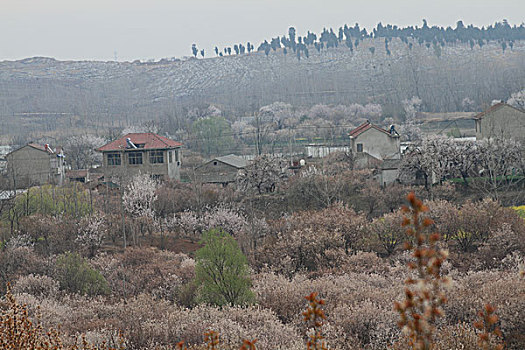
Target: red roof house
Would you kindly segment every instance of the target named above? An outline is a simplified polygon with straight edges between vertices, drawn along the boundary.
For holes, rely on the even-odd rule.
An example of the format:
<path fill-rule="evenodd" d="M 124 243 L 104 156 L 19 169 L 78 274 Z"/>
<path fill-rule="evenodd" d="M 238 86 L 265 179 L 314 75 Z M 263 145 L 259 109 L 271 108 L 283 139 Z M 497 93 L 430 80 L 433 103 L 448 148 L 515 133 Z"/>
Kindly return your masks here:
<path fill-rule="evenodd" d="M 181 143 L 153 133 L 130 133 L 97 149 L 97 151 L 103 153 L 103 168 L 105 181 L 112 181 L 117 183 L 129 181 L 137 173 L 147 174 L 156 179 L 180 179 L 180 168 L 182 160 Z"/>
<path fill-rule="evenodd" d="M 392 133 L 367 121 L 356 128 L 349 133 L 352 151 L 359 157 L 365 159 L 364 154 L 372 157 L 378 160 L 393 159 L 400 159 L 400 138 L 398 133 L 392 128 Z"/>

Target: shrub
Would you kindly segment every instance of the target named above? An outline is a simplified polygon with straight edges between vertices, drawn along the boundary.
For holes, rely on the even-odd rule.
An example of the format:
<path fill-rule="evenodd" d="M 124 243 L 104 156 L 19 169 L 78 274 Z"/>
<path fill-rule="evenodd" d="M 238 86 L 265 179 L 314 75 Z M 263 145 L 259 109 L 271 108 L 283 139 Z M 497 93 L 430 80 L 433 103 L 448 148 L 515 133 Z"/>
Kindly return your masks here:
<path fill-rule="evenodd" d="M 13 248 L 9 247 L 0 252 L 0 293 L 5 292 L 5 286 L 10 282 L 15 282 L 18 277 L 31 273 L 40 274 L 46 274 L 47 265 L 46 261 L 36 254 L 33 248 L 27 247 L 21 247 Z"/>
<path fill-rule="evenodd" d="M 402 215 L 399 211 L 395 213 L 385 214 L 384 216 L 374 219 L 367 227 L 368 237 L 367 237 L 373 250 L 379 253 L 389 256 L 395 252 L 397 247 L 402 245 L 406 238 L 405 230 L 401 227 L 402 219 Z"/>
<path fill-rule="evenodd" d="M 59 287 L 59 283 L 53 279 L 47 276 L 43 276 L 30 274 L 29 275 L 20 277 L 13 286 L 12 291 L 16 294 L 26 293 L 34 296 L 41 297 L 54 297 L 57 295 Z"/>
<path fill-rule="evenodd" d="M 99 272 L 91 267 L 85 259 L 78 254 L 68 252 L 58 257 L 56 263 L 56 277 L 60 285 L 60 288 L 67 291 L 84 295 L 104 295 L 110 292 L 107 282 Z"/>

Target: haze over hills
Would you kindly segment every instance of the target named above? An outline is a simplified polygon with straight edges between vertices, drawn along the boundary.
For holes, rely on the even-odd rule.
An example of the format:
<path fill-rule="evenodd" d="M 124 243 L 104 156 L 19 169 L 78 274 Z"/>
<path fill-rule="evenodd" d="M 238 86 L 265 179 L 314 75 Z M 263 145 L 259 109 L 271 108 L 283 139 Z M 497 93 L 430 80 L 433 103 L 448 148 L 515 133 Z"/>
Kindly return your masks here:
<path fill-rule="evenodd" d="M 313 46 L 298 59 L 294 53 L 285 54 L 282 47 L 244 54 L 200 59 L 168 60 L 146 63 L 140 62 L 62 61 L 38 57 L 15 61 L 0 61 L 0 125 L 14 134 L 29 126 L 18 122 L 19 113 L 61 113 L 74 115 L 88 125 L 127 125 L 147 120 L 184 115 L 188 109 L 198 106 L 219 105 L 221 109 L 237 116 L 255 112 L 262 106 L 278 101 L 300 106 L 324 104 L 381 103 L 385 115 L 399 115 L 401 100 L 419 95 L 423 102 L 424 110 L 430 112 L 463 111 L 462 100 L 468 97 L 480 108 L 494 99 L 505 99 L 513 92 L 522 89 L 525 79 L 525 40 L 512 40 L 510 47 L 500 41 L 489 41 L 482 45 L 473 42 L 433 43 L 401 38 L 365 37 L 351 50 L 344 45 L 316 50 Z"/>

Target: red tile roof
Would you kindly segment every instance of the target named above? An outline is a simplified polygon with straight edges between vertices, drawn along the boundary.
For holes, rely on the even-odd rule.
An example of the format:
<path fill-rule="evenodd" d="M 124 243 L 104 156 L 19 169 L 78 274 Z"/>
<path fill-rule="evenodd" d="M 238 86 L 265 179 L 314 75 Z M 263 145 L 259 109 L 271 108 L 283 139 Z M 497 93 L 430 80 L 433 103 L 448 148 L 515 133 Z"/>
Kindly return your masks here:
<path fill-rule="evenodd" d="M 130 133 L 97 149 L 99 152 L 111 151 L 124 150 L 128 149 L 126 139 L 130 138 L 132 142 L 136 145 L 144 144 L 144 147 L 139 147 L 142 149 L 156 149 L 177 148 L 182 146 L 182 144 L 162 136 L 152 133 Z"/>
<path fill-rule="evenodd" d="M 473 119 L 481 119 L 486 115 L 491 113 L 499 109 L 504 106 L 506 106 L 517 110 L 521 112 L 523 112 L 523 110 L 521 110 L 503 102 L 498 102 L 500 103 L 495 104 L 486 110 L 474 116 Z"/>
<path fill-rule="evenodd" d="M 356 128 L 349 133 L 350 137 L 355 137 L 359 135 L 372 128 L 373 128 L 386 134 L 390 136 L 392 135 L 387 131 L 377 126 L 372 124 L 368 121 L 367 121 Z"/>

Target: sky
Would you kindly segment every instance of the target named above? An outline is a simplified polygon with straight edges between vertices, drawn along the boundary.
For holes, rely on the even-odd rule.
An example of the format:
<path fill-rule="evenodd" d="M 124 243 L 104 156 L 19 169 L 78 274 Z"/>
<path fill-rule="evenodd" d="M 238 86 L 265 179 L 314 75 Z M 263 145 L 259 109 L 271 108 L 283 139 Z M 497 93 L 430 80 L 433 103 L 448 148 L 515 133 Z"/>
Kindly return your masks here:
<path fill-rule="evenodd" d="M 511 25 L 519 25 L 525 21 L 525 0 L 141 0 L 0 0 L 0 60 L 14 60 L 37 56 L 51 57 L 62 60 L 109 60 L 130 61 L 190 56 L 192 43 L 206 52 L 206 56 L 214 56 L 213 49 L 250 41 L 256 47 L 265 39 L 286 34 L 290 26 L 294 26 L 301 37 L 308 30 L 318 33 L 325 27 L 337 28 L 345 24 L 353 25 L 357 22 L 361 27 L 372 28 L 379 22 L 401 26 L 422 25 L 422 19 L 426 19 L 430 25 L 453 26 L 460 18 L 466 24 L 481 26 L 507 19 Z"/>

